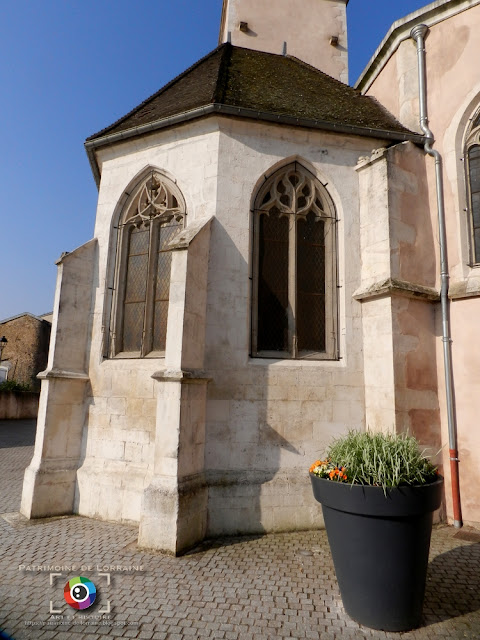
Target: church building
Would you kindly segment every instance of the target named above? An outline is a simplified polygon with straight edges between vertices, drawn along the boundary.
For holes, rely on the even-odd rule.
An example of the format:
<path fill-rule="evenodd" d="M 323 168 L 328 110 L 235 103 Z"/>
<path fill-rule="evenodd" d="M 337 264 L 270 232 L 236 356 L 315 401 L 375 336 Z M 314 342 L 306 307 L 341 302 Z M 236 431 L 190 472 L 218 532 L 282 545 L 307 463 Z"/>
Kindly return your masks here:
<path fill-rule="evenodd" d="M 480 524 L 479 483 L 480 432 L 475 421 L 480 412 L 478 328 L 480 313 L 480 79 L 478 75 L 480 0 L 438 0 L 394 23 L 354 88 L 348 85 L 346 0 L 303 0 L 300 8 L 291 0 L 276 0 L 274 13 L 266 0 L 223 0 L 218 47 L 119 120 L 87 139 L 85 145 L 99 192 L 94 239 L 59 259 L 49 359 L 42 381 L 35 451 L 25 475 L 21 511 L 29 519 L 70 513 L 139 525 L 139 546 L 179 554 L 208 537 L 321 528 L 322 514 L 312 495 L 307 469 L 333 439 L 354 428 L 413 433 L 433 453 L 445 478 L 445 503 L 438 517 L 455 524 Z"/>

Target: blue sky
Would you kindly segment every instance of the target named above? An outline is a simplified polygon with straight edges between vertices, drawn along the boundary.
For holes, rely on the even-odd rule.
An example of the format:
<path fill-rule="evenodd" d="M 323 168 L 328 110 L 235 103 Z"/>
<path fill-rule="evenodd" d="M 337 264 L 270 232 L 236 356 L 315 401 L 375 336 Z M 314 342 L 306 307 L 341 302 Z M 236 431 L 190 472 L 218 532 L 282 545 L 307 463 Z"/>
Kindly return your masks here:
<path fill-rule="evenodd" d="M 0 112 L 0 180 L 2 201 L 0 219 L 0 320 L 27 311 L 39 315 L 52 309 L 56 272 L 55 261 L 63 251 L 70 251 L 93 237 L 97 192 L 83 145 L 85 138 L 115 121 L 216 46 L 222 1 L 161 0 L 4 0 L 0 4 L 0 86 L 2 93 Z M 350 0 L 348 11 L 350 79 L 353 84 L 393 21 L 427 4 L 422 0 Z"/>

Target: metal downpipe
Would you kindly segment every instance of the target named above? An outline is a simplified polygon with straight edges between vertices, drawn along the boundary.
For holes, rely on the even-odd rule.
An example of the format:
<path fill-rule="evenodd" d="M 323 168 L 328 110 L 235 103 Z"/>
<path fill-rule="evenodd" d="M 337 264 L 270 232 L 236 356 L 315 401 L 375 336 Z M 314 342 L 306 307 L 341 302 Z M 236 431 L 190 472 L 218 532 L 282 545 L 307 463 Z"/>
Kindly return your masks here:
<path fill-rule="evenodd" d="M 425 24 L 419 24 L 412 29 L 410 35 L 416 41 L 417 49 L 419 96 L 420 126 L 427 139 L 424 145 L 425 152 L 435 158 L 436 189 L 439 233 L 441 289 L 440 295 L 441 305 L 442 329 L 447 413 L 449 441 L 449 448 L 454 524 L 457 529 L 463 526 L 461 510 L 458 459 L 456 418 L 454 408 L 453 385 L 453 377 L 449 320 L 449 303 L 448 296 L 449 280 L 446 233 L 443 180 L 443 162 L 440 153 L 432 148 L 434 137 L 428 125 L 426 81 L 425 46 L 424 39 L 428 29 Z"/>

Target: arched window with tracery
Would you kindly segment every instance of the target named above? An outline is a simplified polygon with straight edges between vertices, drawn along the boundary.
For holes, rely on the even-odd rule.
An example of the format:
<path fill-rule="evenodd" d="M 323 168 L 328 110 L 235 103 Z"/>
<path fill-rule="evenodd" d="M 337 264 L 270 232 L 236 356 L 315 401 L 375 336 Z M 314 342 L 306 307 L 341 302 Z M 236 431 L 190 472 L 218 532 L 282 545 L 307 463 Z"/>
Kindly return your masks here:
<path fill-rule="evenodd" d="M 171 254 L 169 243 L 184 227 L 186 219 L 185 203 L 182 195 L 175 183 L 156 171 L 152 171 L 130 195 L 120 218 L 115 279 L 110 355 L 124 355 L 128 357 L 140 357 L 162 355 L 165 350 L 170 284 Z"/>
<path fill-rule="evenodd" d="M 336 251 L 336 218 L 333 203 L 325 187 L 303 166 L 296 162 L 277 171 L 264 182 L 256 196 L 254 206 L 252 319 L 252 355 L 256 357 L 337 359 L 337 274 Z"/>
<path fill-rule="evenodd" d="M 471 122 L 467 131 L 464 156 L 466 168 L 467 198 L 469 217 L 471 260 L 473 264 L 480 264 L 480 112 L 478 112 Z"/>

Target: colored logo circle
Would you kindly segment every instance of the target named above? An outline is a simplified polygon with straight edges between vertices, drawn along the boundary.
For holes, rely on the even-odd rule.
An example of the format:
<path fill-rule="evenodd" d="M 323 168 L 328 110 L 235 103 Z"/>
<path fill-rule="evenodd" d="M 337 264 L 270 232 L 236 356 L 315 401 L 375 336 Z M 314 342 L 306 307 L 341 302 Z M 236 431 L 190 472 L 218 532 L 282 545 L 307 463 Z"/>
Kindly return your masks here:
<path fill-rule="evenodd" d="M 73 608 L 79 610 L 83 610 L 88 608 L 95 602 L 96 596 L 96 588 L 93 582 L 90 579 L 80 576 L 69 579 L 64 588 L 64 597 L 66 602 Z"/>

